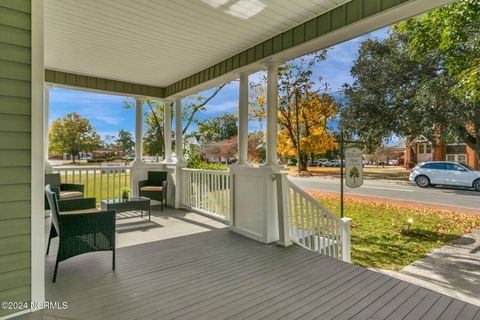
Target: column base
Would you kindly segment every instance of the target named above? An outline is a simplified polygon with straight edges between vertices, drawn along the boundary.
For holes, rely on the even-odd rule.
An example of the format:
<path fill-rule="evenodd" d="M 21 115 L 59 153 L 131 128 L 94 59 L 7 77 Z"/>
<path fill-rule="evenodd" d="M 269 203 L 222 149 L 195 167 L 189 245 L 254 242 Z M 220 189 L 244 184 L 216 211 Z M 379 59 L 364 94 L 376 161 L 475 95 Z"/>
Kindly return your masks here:
<path fill-rule="evenodd" d="M 167 197 L 171 207 L 173 207 L 176 209 L 180 209 L 182 206 L 182 201 L 181 197 L 182 189 L 181 182 L 182 184 L 182 174 L 181 170 L 185 167 L 184 163 L 177 162 L 175 163 L 165 164 L 167 168 L 171 173 L 171 179 L 169 179 L 168 184 L 169 184 Z"/>
<path fill-rule="evenodd" d="M 233 209 L 234 221 L 232 230 L 250 238 L 265 243 L 271 243 L 279 240 L 278 226 L 277 197 L 275 173 L 283 167 L 277 166 L 262 165 L 258 166 L 250 165 L 231 165 L 230 170 L 233 175 L 233 187 L 234 207 Z"/>
<path fill-rule="evenodd" d="M 292 241 L 285 242 L 277 241 L 277 246 L 284 247 L 288 247 L 294 244 L 293 243 Z"/>

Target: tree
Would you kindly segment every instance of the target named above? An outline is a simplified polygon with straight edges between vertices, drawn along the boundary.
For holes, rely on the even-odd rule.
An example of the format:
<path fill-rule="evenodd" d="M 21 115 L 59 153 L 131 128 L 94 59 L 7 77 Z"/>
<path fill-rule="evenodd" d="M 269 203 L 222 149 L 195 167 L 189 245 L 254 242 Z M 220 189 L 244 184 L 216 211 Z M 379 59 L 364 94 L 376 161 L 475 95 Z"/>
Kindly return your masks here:
<path fill-rule="evenodd" d="M 415 96 L 417 91 L 422 87 L 432 95 L 437 92 L 429 90 L 429 81 L 436 76 L 437 68 L 435 61 L 416 62 L 411 60 L 406 49 L 407 44 L 406 39 L 392 33 L 389 38 L 382 41 L 371 39 L 365 40 L 360 46 L 358 55 L 351 70 L 351 74 L 354 79 L 353 85 L 345 85 L 345 97 L 341 112 L 341 126 L 345 128 L 348 133 L 356 135 L 367 144 L 367 152 L 371 152 L 394 134 L 401 136 L 415 136 L 421 134 L 432 137 L 433 121 L 438 115 L 428 106 L 416 103 Z"/>
<path fill-rule="evenodd" d="M 143 138 L 143 145 L 144 153 L 150 155 L 164 156 L 164 151 L 165 147 L 164 142 L 164 104 L 152 99 L 143 99 L 143 105 L 147 105 L 148 111 L 144 112 L 144 117 L 147 128 Z M 197 112 L 205 111 L 207 103 L 213 99 L 228 83 L 226 83 L 215 88 L 211 94 L 206 97 L 198 94 L 193 95 L 188 98 L 182 109 L 182 120 L 185 124 L 185 125 L 182 131 L 182 137 L 186 134 L 190 126 L 196 119 Z M 124 108 L 134 108 L 134 102 L 130 99 L 123 102 Z M 174 132 L 172 132 L 172 139 L 174 136 Z M 173 111 L 171 114 L 173 119 Z"/>
<path fill-rule="evenodd" d="M 450 76 L 458 80 L 452 91 L 460 98 L 475 103 L 480 103 L 480 3 L 476 0 L 462 0 L 398 24 L 396 28 L 410 39 L 408 48 L 413 58 L 422 61 L 426 55 L 435 55 L 441 57 L 443 64 Z"/>
<path fill-rule="evenodd" d="M 206 142 L 219 141 L 228 139 L 238 134 L 237 121 L 237 117 L 235 114 L 225 113 L 224 114 L 214 117 L 208 119 L 202 122 L 197 123 L 199 129 L 199 133 L 201 141 L 205 143 Z"/>
<path fill-rule="evenodd" d="M 116 144 L 117 148 L 123 152 L 123 153 L 130 154 L 133 150 L 135 143 L 134 141 L 131 133 L 123 129 L 120 129 L 118 134 L 118 138 L 116 140 Z"/>
<path fill-rule="evenodd" d="M 472 103 L 452 93 L 458 82 L 445 68 L 445 60 L 442 56 L 433 53 L 424 55 L 422 59 L 413 59 L 409 47 L 412 40 L 408 33 L 402 33 L 400 28 L 394 27 L 390 33 L 388 38 L 382 41 L 369 39 L 363 42 L 351 71 L 354 80 L 353 84 L 345 86 L 345 102 L 341 110 L 342 119 L 341 124 L 348 131 L 367 143 L 367 152 L 371 152 L 393 135 L 403 137 L 423 135 L 435 146 L 439 140 L 464 142 L 480 153 L 480 143 L 478 131 L 480 127 L 480 105 Z"/>
<path fill-rule="evenodd" d="M 185 123 L 182 133 L 183 136 L 187 133 L 189 128 L 192 123 L 196 122 L 196 117 L 195 119 L 197 113 L 206 110 L 206 105 L 229 83 L 225 83 L 216 87 L 210 95 L 206 97 L 202 95 L 197 94 L 190 96 L 187 100 L 186 104 L 183 105 L 183 112 L 182 116 Z"/>
<path fill-rule="evenodd" d="M 476 0 L 463 0 L 443 7 L 416 18 L 411 19 L 396 26 L 397 30 L 409 39 L 408 49 L 411 57 L 417 61 L 423 61 L 432 56 L 437 56 L 446 74 L 456 81 L 451 86 L 443 89 L 446 93 L 455 95 L 457 104 L 450 109 L 439 111 L 450 116 L 450 124 L 441 124 L 448 128 L 447 132 L 451 133 L 474 150 L 480 155 L 480 2 Z"/>
<path fill-rule="evenodd" d="M 280 130 L 278 136 L 278 152 L 286 157 L 296 156 L 298 160 L 298 171 L 307 171 L 307 160 L 310 155 L 323 154 L 338 147 L 333 133 L 328 130 L 327 125 L 337 114 L 337 103 L 334 98 L 327 93 L 327 86 L 317 86 L 313 78 L 313 73 L 312 69 L 316 62 L 324 60 L 327 52 L 324 50 L 281 66 L 279 70 L 279 118 Z M 263 119 L 266 111 L 265 104 L 266 100 L 265 91 L 265 78 L 253 86 L 255 97 L 250 104 L 250 110 L 251 118 Z"/>
<path fill-rule="evenodd" d="M 380 145 L 371 153 L 366 155 L 366 159 L 373 162 L 378 166 L 379 163 L 382 163 L 382 167 L 383 165 L 394 157 L 394 147 L 384 146 L 386 145 Z"/>
<path fill-rule="evenodd" d="M 354 184 L 356 182 L 356 178 L 359 178 L 360 176 L 360 175 L 359 171 L 357 167 L 352 167 L 349 173 L 349 177 L 354 179 L 353 180 Z"/>
<path fill-rule="evenodd" d="M 260 163 L 264 162 L 266 157 L 265 140 L 264 133 L 260 131 L 252 131 L 254 132 L 249 132 L 248 137 L 248 161 L 255 163 Z"/>
<path fill-rule="evenodd" d="M 49 149 L 52 155 L 61 155 L 65 153 L 72 155 L 73 161 L 75 163 L 75 157 L 81 152 L 90 152 L 97 148 L 101 145 L 100 137 L 88 120 L 79 116 L 77 113 L 69 113 L 62 118 L 58 118 L 52 122 L 49 133 Z"/>

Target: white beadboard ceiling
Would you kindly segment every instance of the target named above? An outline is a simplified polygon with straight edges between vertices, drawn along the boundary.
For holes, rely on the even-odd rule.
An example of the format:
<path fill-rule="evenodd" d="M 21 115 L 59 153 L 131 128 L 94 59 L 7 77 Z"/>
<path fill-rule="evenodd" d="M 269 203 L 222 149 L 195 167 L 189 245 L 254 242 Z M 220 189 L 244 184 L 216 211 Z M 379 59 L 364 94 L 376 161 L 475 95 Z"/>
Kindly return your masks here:
<path fill-rule="evenodd" d="M 45 58 L 46 68 L 88 75 L 158 86 L 165 86 L 210 66 L 350 0 L 45 0 Z"/>

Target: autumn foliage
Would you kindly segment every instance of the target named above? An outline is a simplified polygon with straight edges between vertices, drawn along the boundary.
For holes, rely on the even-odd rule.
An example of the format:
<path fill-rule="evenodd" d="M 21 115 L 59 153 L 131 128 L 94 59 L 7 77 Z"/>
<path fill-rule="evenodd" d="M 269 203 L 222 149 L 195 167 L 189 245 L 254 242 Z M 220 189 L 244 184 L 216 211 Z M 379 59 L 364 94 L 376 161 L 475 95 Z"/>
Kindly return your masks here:
<path fill-rule="evenodd" d="M 313 79 L 313 66 L 317 62 L 325 59 L 326 52 L 322 51 L 289 64 L 289 62 L 279 68 L 278 86 L 279 90 L 278 113 L 278 122 L 280 126 L 278 134 L 278 152 L 283 158 L 297 157 L 300 171 L 306 170 L 309 156 L 325 154 L 326 152 L 338 149 L 338 145 L 333 134 L 328 128 L 328 123 L 337 115 L 338 105 L 335 99 L 327 93 L 327 85 L 323 86 Z M 266 79 L 252 85 L 249 114 L 251 119 L 263 119 L 266 115 Z"/>

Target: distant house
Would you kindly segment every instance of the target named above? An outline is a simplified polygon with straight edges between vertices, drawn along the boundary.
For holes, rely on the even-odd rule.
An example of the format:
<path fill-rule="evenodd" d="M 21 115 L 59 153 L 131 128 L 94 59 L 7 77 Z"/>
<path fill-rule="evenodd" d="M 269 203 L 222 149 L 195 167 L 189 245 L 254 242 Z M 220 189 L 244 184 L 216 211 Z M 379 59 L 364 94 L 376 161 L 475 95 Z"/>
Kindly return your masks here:
<path fill-rule="evenodd" d="M 442 141 L 438 141 L 435 146 L 427 139 L 423 135 L 413 138 L 409 137 L 405 140 L 404 151 L 405 167 L 410 168 L 418 163 L 428 161 L 452 161 L 468 165 L 473 168 L 479 169 L 479 164 L 478 157 L 475 151 L 466 144 L 447 144 Z"/>

